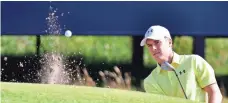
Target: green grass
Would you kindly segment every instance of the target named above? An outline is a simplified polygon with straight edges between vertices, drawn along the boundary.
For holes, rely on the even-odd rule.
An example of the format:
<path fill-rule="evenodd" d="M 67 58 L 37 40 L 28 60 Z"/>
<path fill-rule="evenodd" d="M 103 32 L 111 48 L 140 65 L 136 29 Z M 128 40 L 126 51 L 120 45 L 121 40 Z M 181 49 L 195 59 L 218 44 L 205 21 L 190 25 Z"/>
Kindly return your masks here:
<path fill-rule="evenodd" d="M 123 63 L 130 63 L 132 59 L 132 38 L 129 36 L 73 36 L 69 38 L 62 36 L 59 37 L 55 36 L 41 36 L 41 53 L 44 53 L 44 51 L 57 51 L 62 53 L 65 55 L 80 55 L 84 57 L 83 59 L 87 65 L 94 62 L 107 63 L 112 63 L 116 64 Z M 210 38 L 206 40 L 206 47 L 205 49 L 206 59 L 212 66 L 215 70 L 216 75 L 228 75 L 228 68 L 227 70 L 228 64 L 228 41 L 227 43 L 228 38 Z M 1 55 L 20 55 L 35 54 L 36 50 L 35 46 L 36 40 L 35 36 L 1 36 Z M 193 49 L 192 45 L 193 39 L 187 36 L 180 37 L 176 37 L 174 40 L 174 49 L 177 53 L 182 54 L 192 54 L 192 49 Z M 145 46 L 144 49 L 144 65 L 147 67 L 151 67 L 156 63 L 151 57 Z"/>
<path fill-rule="evenodd" d="M 159 95 L 145 93 L 143 92 L 131 91 L 115 89 L 103 88 L 93 87 L 79 86 L 59 85 L 41 84 L 37 84 L 15 83 L 9 83 L 1 82 L 1 102 L 4 103 L 178 103 L 176 102 L 185 103 L 195 103 L 195 102 L 187 100 L 181 98 L 177 98 Z"/>
<path fill-rule="evenodd" d="M 36 50 L 36 37 L 34 36 L 1 36 L 1 56 L 2 54 L 7 55 L 20 55 L 31 54 L 35 54 Z"/>
<path fill-rule="evenodd" d="M 132 49 L 131 42 L 131 38 L 127 36 L 120 36 L 122 37 L 116 36 L 111 36 L 113 37 L 107 36 L 72 36 L 71 38 L 63 37 L 50 37 L 46 36 L 41 38 L 42 44 L 41 48 L 41 52 L 45 51 L 57 51 L 66 55 L 82 55 L 88 58 L 87 63 L 90 63 L 94 61 L 98 61 L 103 60 L 103 62 L 110 63 L 114 62 L 117 63 L 130 63 L 131 58 L 132 58 L 130 54 Z M 127 49 L 122 49 L 125 48 Z"/>
<path fill-rule="evenodd" d="M 207 47 L 205 52 L 207 55 L 205 56 L 207 61 L 213 66 L 216 70 L 215 69 L 216 74 L 221 75 L 228 75 L 228 67 L 227 69 L 228 65 L 228 38 L 218 38 L 216 39 L 212 38 L 208 38 L 210 39 L 206 39 L 206 45 Z"/>

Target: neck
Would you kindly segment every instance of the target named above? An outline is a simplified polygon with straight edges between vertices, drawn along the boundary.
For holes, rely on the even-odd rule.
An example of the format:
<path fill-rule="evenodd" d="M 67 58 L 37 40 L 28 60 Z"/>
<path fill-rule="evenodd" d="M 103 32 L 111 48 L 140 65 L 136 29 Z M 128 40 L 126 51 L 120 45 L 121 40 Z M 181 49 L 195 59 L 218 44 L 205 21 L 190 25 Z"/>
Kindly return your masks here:
<path fill-rule="evenodd" d="M 173 58 L 174 54 L 173 50 L 169 55 L 168 58 L 168 63 L 170 63 L 171 65 Z M 161 61 L 157 63 L 160 65 L 161 67 L 161 64 L 165 61 Z"/>

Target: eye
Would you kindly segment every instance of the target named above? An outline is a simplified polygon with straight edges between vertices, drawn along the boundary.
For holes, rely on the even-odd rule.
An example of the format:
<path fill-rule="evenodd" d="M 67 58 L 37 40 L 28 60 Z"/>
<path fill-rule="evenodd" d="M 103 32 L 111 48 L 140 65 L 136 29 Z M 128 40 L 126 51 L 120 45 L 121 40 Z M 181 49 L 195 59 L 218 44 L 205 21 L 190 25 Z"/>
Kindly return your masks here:
<path fill-rule="evenodd" d="M 150 44 L 146 45 L 149 47 L 152 47 L 152 45 Z"/>
<path fill-rule="evenodd" d="M 156 44 L 157 44 L 160 42 L 158 41 L 153 42 Z"/>

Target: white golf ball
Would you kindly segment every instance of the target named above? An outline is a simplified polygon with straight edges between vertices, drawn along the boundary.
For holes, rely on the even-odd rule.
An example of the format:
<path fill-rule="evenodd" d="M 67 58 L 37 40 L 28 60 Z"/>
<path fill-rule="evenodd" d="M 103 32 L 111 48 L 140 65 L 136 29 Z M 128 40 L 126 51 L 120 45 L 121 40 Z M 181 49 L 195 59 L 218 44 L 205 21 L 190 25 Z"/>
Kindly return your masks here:
<path fill-rule="evenodd" d="M 66 38 L 67 37 L 71 37 L 72 36 L 72 32 L 70 30 L 66 30 L 65 33 Z"/>

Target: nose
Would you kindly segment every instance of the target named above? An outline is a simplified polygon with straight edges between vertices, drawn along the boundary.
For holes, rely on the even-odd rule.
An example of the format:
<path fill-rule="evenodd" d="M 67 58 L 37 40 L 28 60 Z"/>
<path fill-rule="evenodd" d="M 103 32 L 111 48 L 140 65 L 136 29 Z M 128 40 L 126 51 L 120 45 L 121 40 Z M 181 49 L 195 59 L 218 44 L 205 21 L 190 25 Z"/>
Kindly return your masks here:
<path fill-rule="evenodd" d="M 157 50 L 157 47 L 153 45 L 152 44 L 152 49 L 153 51 Z"/>
<path fill-rule="evenodd" d="M 153 52 L 155 52 L 157 49 L 157 47 L 153 45 L 153 46 L 150 47 L 150 51 Z"/>

